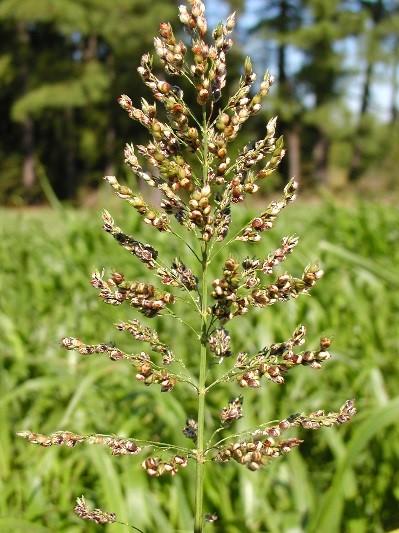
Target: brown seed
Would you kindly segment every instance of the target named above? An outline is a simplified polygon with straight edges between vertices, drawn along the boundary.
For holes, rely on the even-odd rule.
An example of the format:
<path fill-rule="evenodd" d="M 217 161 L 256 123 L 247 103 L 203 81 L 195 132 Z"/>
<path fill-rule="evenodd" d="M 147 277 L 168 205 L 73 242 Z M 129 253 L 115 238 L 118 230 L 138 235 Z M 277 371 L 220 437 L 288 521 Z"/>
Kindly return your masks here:
<path fill-rule="evenodd" d="M 190 127 L 188 131 L 188 136 L 192 139 L 197 139 L 198 137 L 198 132 L 196 128 L 192 127 Z"/>
<path fill-rule="evenodd" d="M 124 275 L 120 273 L 116 272 L 115 271 L 112 275 L 112 280 L 118 285 L 124 281 Z"/>
<path fill-rule="evenodd" d="M 251 226 L 255 229 L 261 229 L 263 225 L 263 220 L 260 218 L 255 218 L 252 222 Z"/>
<path fill-rule="evenodd" d="M 168 94 L 171 90 L 171 85 L 167 82 L 161 82 L 158 84 L 158 88 L 160 92 L 164 94 Z"/>
<path fill-rule="evenodd" d="M 330 347 L 331 343 L 331 339 L 327 338 L 328 337 L 324 337 L 320 339 L 320 346 L 322 350 L 326 350 Z"/>

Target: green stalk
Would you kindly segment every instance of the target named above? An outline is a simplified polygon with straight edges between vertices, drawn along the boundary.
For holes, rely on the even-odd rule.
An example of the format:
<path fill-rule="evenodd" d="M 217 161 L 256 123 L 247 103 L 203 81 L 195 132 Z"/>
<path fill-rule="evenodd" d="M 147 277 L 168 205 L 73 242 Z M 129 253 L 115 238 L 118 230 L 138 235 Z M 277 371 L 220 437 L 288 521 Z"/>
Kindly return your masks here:
<path fill-rule="evenodd" d="M 201 322 L 200 359 L 200 369 L 198 389 L 198 423 L 197 446 L 196 488 L 195 493 L 195 521 L 194 532 L 199 533 L 203 531 L 203 493 L 205 460 L 204 453 L 205 445 L 204 430 L 205 410 L 206 384 L 207 338 L 206 339 L 207 327 L 207 285 L 206 281 L 207 273 L 207 266 L 208 258 L 207 249 L 206 245 L 203 254 L 202 283 L 202 299 Z"/>
<path fill-rule="evenodd" d="M 198 389 L 198 410 L 197 451 L 197 458 L 195 488 L 195 510 L 194 533 L 199 533 L 203 532 L 204 523 L 203 504 L 204 479 L 205 469 L 205 441 L 204 434 L 206 386 L 207 341 L 207 309 L 208 305 L 207 298 L 207 282 L 208 252 L 208 244 L 206 241 L 202 250 L 201 273 L 201 327 L 200 350 L 200 367 Z M 208 172 L 208 137 L 206 117 L 206 112 L 204 109 L 203 116 L 203 158 L 204 162 L 203 171 L 203 184 L 207 184 Z"/>

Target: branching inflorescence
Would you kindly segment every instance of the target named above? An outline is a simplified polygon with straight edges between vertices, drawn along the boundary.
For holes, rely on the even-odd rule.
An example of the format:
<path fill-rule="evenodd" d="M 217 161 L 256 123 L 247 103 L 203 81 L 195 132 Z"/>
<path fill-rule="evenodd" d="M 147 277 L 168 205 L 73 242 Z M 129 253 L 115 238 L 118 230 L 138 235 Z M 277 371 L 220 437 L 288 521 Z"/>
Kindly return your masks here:
<path fill-rule="evenodd" d="M 232 241 L 258 243 L 264 232 L 270 230 L 282 209 L 295 200 L 297 184 L 293 178 L 286 186 L 282 198 L 274 201 L 237 231 L 230 231 L 233 206 L 259 190 L 259 182 L 275 171 L 284 155 L 283 139 L 276 136 L 276 117 L 268 121 L 264 137 L 250 146 L 243 147 L 233 162 L 229 155 L 229 143 L 236 139 L 244 123 L 258 111 L 274 80 L 267 71 L 256 91 L 254 85 L 256 78 L 249 57 L 245 61 L 243 73 L 236 92 L 227 98 L 222 98 L 226 80 L 226 56 L 232 45 L 231 35 L 235 24 L 235 14 L 216 27 L 209 39 L 204 5 L 201 0 L 189 0 L 187 6 L 179 6 L 180 20 L 191 38 L 191 46 L 176 38 L 169 23 L 162 23 L 155 41 L 155 50 L 169 80 L 155 74 L 152 57 L 147 53 L 142 57 L 138 72 L 154 97 L 154 104 L 143 99 L 138 108 L 126 94 L 119 98 L 120 107 L 149 131 L 150 139 L 147 145 L 126 144 L 124 159 L 135 175 L 161 194 L 160 210 L 150 206 L 143 196 L 109 175 L 105 179 L 117 195 L 135 208 L 145 223 L 180 240 L 191 252 L 198 268 L 193 270 L 176 257 L 170 266 L 162 263 L 156 248 L 125 233 L 106 210 L 103 215 L 103 229 L 156 276 L 155 285 L 141 280 L 127 281 L 122 273 L 113 272 L 108 278 L 98 271 L 92 275 L 91 283 L 105 303 L 116 305 L 128 304 L 147 318 L 169 314 L 193 331 L 199 344 L 198 370 L 192 372 L 178 355 L 179 347 L 167 347 L 154 329 L 136 319 L 116 324 L 116 328 L 148 346 L 149 352 L 126 353 L 113 345 L 103 343 L 91 345 L 72 337 L 62 339 L 63 347 L 85 356 L 104 355 L 114 361 L 125 360 L 134 367 L 137 380 L 147 386 L 158 384 L 164 393 L 181 384 L 190 387 L 198 398 L 197 418 L 188 418 L 182 431 L 189 443 L 186 448 L 167 443 L 106 435 L 80 435 L 65 430 L 48 435 L 24 431 L 18 434 L 30 442 L 46 447 L 63 445 L 71 447 L 81 443 L 104 445 L 116 456 L 146 454 L 141 465 L 150 476 L 174 475 L 191 461 L 196 462 L 194 532 L 203 531 L 205 521 L 214 521 L 213 515 L 205 515 L 203 509 L 204 471 L 206 463 L 236 461 L 254 472 L 297 446 L 303 441 L 294 436 L 281 438 L 281 434 L 295 427 L 315 429 L 346 423 L 355 413 L 354 401 L 347 401 L 337 413 L 314 412 L 308 415 L 295 414 L 279 422 L 261 423 L 258 428 L 217 439 L 244 415 L 242 395 L 230 400 L 219 412 L 219 426 L 210 436 L 205 425 L 206 397 L 216 385 L 231 382 L 242 388 L 259 387 L 264 380 L 282 385 L 288 372 L 299 364 L 318 369 L 329 357 L 330 340 L 323 337 L 315 350 L 299 350 L 305 341 L 306 328 L 300 324 L 287 341 L 264 347 L 256 353 L 236 352 L 226 326 L 232 319 L 255 308 L 263 308 L 307 294 L 323 274 L 318 265 L 308 265 L 299 277 L 274 272 L 297 246 L 297 236 L 285 236 L 280 247 L 263 257 L 227 258 L 218 279 L 208 280 L 208 267 Z M 79 517 L 101 524 L 116 522 L 116 515 L 95 509 L 91 512 L 82 496 L 77 501 L 75 512 Z M 175 313 L 174 303 L 181 298 L 196 311 L 197 323 L 187 323 Z M 175 77 L 195 93 L 198 106 L 194 111 L 185 103 L 183 90 L 174 82 Z M 218 378 L 210 380 L 209 357 L 226 367 Z M 165 113 L 159 114 L 158 106 L 163 106 Z"/>

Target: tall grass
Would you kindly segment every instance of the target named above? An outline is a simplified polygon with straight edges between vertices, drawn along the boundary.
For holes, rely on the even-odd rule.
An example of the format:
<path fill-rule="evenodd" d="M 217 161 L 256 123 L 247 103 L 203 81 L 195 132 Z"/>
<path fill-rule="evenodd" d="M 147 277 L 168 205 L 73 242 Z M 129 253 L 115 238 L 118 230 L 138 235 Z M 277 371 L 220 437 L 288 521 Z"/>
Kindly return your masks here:
<path fill-rule="evenodd" d="M 128 365 L 97 359 L 79 359 L 76 354 L 59 349 L 57 341 L 70 333 L 89 342 L 114 341 L 122 348 L 136 350 L 129 339 L 110 327 L 110 321 L 127 320 L 126 310 L 102 305 L 88 281 L 92 269 L 107 266 L 124 272 L 130 279 L 147 275 L 125 250 L 118 250 L 101 230 L 97 211 L 2 212 L 0 218 L 0 384 L 2 393 L 0 400 L 0 532 L 82 532 L 82 526 L 71 512 L 76 495 L 99 496 L 95 503 L 147 532 L 189 531 L 192 521 L 193 488 L 189 471 L 172 480 L 152 480 L 136 465 L 140 458 L 112 458 L 105 452 L 90 447 L 75 454 L 63 449 L 45 450 L 28 446 L 14 437 L 16 431 L 27 428 L 46 432 L 68 428 L 77 432 L 110 432 L 155 439 L 160 434 L 176 443 L 185 444 L 181 429 L 187 416 L 195 415 L 195 398 L 178 389 L 169 395 L 137 385 Z M 319 372 L 300 368 L 289 376 L 285 388 L 271 383 L 260 391 L 245 391 L 245 418 L 239 422 L 241 429 L 298 411 L 298 406 L 309 411 L 320 406 L 338 408 L 349 396 L 357 399 L 359 413 L 352 425 L 306 435 L 305 446 L 260 472 L 253 473 L 233 465 L 217 465 L 207 474 L 205 507 L 222 518 L 208 529 L 227 533 L 252 532 L 347 532 L 354 533 L 391 531 L 399 527 L 399 487 L 397 483 L 399 398 L 399 342 L 398 338 L 399 284 L 399 211 L 369 203 L 347 208 L 328 203 L 321 205 L 298 205 L 287 211 L 273 231 L 254 247 L 237 242 L 237 255 L 266 255 L 285 233 L 304 236 L 297 253 L 288 259 L 287 270 L 299 273 L 304 263 L 320 259 L 326 274 L 311 296 L 269 310 L 249 313 L 236 328 L 231 324 L 233 348 L 244 338 L 249 349 L 257 349 L 270 342 L 285 339 L 299 322 L 308 326 L 309 345 L 323 335 L 334 336 L 333 357 Z M 189 332 L 166 317 L 158 319 L 157 328 L 165 342 L 172 336 L 182 355 L 192 361 L 199 355 Z M 189 263 L 184 250 L 170 250 L 165 237 L 148 229 L 143 237 L 172 258 L 176 254 Z M 116 217 L 134 236 L 138 220 L 125 210 Z M 230 395 L 228 386 L 215 392 L 215 406 L 226 403 Z M 123 533 L 125 527 L 111 524 L 106 531 Z M 96 528 L 85 524 L 85 532 Z"/>

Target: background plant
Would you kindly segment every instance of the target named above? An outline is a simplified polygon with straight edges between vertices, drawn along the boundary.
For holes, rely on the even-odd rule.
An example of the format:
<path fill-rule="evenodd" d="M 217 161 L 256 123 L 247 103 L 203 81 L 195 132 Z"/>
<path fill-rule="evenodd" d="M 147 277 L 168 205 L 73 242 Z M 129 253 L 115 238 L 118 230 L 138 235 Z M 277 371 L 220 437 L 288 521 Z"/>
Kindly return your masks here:
<path fill-rule="evenodd" d="M 189 529 L 192 523 L 191 506 L 193 499 L 192 466 L 173 478 L 151 479 L 139 466 L 141 456 L 112 459 L 106 449 L 90 446 L 80 448 L 78 453 L 57 446 L 46 450 L 26 446 L 25 442 L 14 437 L 16 427 L 40 428 L 45 433 L 70 426 L 78 433 L 106 433 L 111 426 L 117 435 L 139 435 L 150 440 L 162 433 L 164 439 L 185 445 L 180 422 L 195 412 L 195 406 L 178 386 L 172 394 L 161 393 L 159 387 L 132 387 L 132 373 L 123 363 L 115 364 L 104 358 L 81 359 L 76 352 L 54 350 L 54 340 L 71 332 L 93 343 L 102 337 L 128 350 L 131 342 L 109 325 L 127 319 L 123 306 L 109 308 L 93 297 L 93 290 L 87 282 L 87 273 L 96 265 L 113 265 L 139 279 L 148 271 L 98 229 L 97 212 L 82 210 L 16 212 L 2 210 L 0 220 L 0 254 L 2 265 L 0 276 L 1 366 L 1 425 L 0 524 L 3 531 L 80 532 L 83 524 L 69 511 L 76 496 L 84 493 L 88 499 L 144 530 Z M 331 531 L 392 531 L 398 523 L 396 489 L 397 415 L 398 338 L 395 325 L 397 311 L 398 211 L 391 207 L 368 203 L 345 207 L 332 203 L 304 203 L 301 196 L 277 223 L 277 231 L 264 234 L 264 244 L 269 250 L 278 247 L 280 235 L 294 232 L 302 236 L 295 253 L 287 259 L 287 269 L 296 270 L 311 258 L 329 256 L 324 281 L 313 288 L 313 296 L 250 314 L 229 326 L 233 344 L 250 338 L 254 349 L 285 337 L 299 323 L 312 323 L 308 342 L 317 342 L 316 334 L 327 336 L 339 331 L 334 340 L 334 356 L 320 373 L 300 367 L 283 388 L 275 385 L 245 392 L 245 418 L 237 421 L 238 430 L 256 424 L 259 419 L 281 418 L 298 410 L 298 404 L 314 411 L 320 405 L 335 405 L 339 396 L 357 397 L 359 413 L 352 423 L 329 431 L 308 432 L 302 453 L 289 454 L 286 460 L 273 462 L 266 473 L 254 474 L 246 469 L 215 464 L 207 473 L 205 501 L 207 509 L 217 512 L 226 532 L 270 530 L 277 532 L 295 526 L 301 531 L 310 531 L 309 516 L 315 531 L 327 523 Z M 156 317 L 150 322 L 165 341 L 181 346 L 181 356 L 195 364 L 197 341 L 177 322 L 172 330 L 167 319 Z M 171 262 L 175 256 L 163 235 L 139 224 L 138 217 L 125 206 L 113 206 L 112 211 L 125 220 L 126 231 L 134 234 L 139 228 L 145 241 L 152 237 L 160 253 Z M 209 408 L 216 418 L 221 406 L 238 391 L 229 384 L 215 391 L 215 400 Z M 245 255 L 251 252 L 250 244 L 237 243 Z M 113 523 L 106 528 L 116 533 L 125 529 Z M 219 268 L 215 262 L 209 276 L 217 277 Z M 190 257 L 182 249 L 181 258 L 186 263 Z M 87 531 L 96 531 L 96 526 L 85 523 Z M 238 226 L 245 222 L 237 212 Z M 219 530 L 217 521 L 208 528 Z M 219 484 L 222 474 L 227 485 Z"/>
<path fill-rule="evenodd" d="M 236 137 L 245 121 L 259 111 L 273 80 L 267 71 L 257 92 L 250 94 L 256 78 L 249 59 L 245 60 L 244 72 L 237 91 L 216 107 L 226 83 L 226 54 L 232 44 L 230 37 L 235 21 L 234 14 L 213 30 L 213 44 L 209 45 L 204 41 L 207 31 L 204 3 L 195 0 L 186 7 L 180 6 L 180 19 L 192 34 L 190 66 L 186 45 L 175 38 L 170 24 L 162 23 L 154 46 L 168 75 L 184 77 L 195 89 L 197 102 L 202 109 L 202 123 L 184 102 L 184 94 L 181 88 L 157 77 L 152 70 L 152 59 L 147 53 L 143 56 L 138 71 L 156 99 L 165 105 L 167 123 L 159 121 L 156 106 L 143 99 L 141 109 L 135 108 L 129 97 L 122 95 L 118 101 L 129 115 L 147 128 L 152 136 L 150 144 L 137 146 L 138 151 L 156 170 L 150 173 L 144 170 L 131 144 L 125 147 L 125 160 L 139 177 L 162 193 L 161 212 L 151 207 L 143 197 L 111 176 L 105 178 L 119 197 L 135 208 L 147 224 L 184 242 L 201 267 L 195 271 L 176 258 L 169 268 L 160 259 L 156 249 L 135 239 L 121 230 L 107 211 L 103 213 L 104 229 L 150 270 L 154 270 L 163 285 L 180 288 L 199 318 L 198 328 L 175 313 L 172 307 L 178 297 L 145 281 L 127 281 L 122 273 L 114 272 L 108 280 L 98 271 L 92 275 L 92 284 L 106 303 L 117 305 L 127 302 L 149 319 L 158 315 L 174 318 L 190 329 L 198 339 L 200 356 L 198 373 L 192 372 L 178 355 L 162 341 L 156 331 L 136 320 L 117 323 L 117 328 L 150 345 L 151 349 L 162 357 L 160 363 L 145 352 L 127 353 L 112 343 L 88 344 L 76 338 L 66 337 L 62 342 L 64 347 L 85 356 L 104 354 L 113 361 L 126 359 L 137 369 L 136 379 L 147 385 L 160 384 L 162 392 L 169 392 L 179 383 L 187 385 L 197 392 L 197 418 L 188 418 L 182 434 L 194 442 L 195 449 L 154 440 L 135 439 L 99 434 L 83 435 L 64 430 L 48 435 L 23 431 L 19 435 L 45 447 L 65 445 L 71 447 L 84 442 L 104 445 L 111 449 L 113 455 L 134 455 L 146 448 L 155 448 L 160 453 L 146 458 L 141 464 L 150 476 L 174 475 L 192 459 L 196 462 L 194 531 L 202 531 L 204 527 L 203 503 L 205 466 L 208 461 L 226 462 L 234 460 L 255 471 L 302 443 L 297 437 L 284 438 L 279 435 L 292 428 L 319 429 L 348 421 L 356 413 L 352 401 L 347 401 L 336 414 L 318 411 L 305 415 L 297 413 L 281 420 L 266 422 L 231 436 L 222 436 L 222 432 L 243 416 L 242 395 L 232 399 L 219 413 L 219 424 L 208 439 L 206 415 L 206 398 L 219 383 L 237 382 L 241 387 L 258 388 L 263 377 L 278 384 L 284 383 L 284 375 L 293 367 L 304 365 L 318 369 L 329 357 L 330 338 L 322 337 L 317 349 L 298 352 L 297 348 L 305 342 L 305 326 L 297 326 L 288 340 L 258 350 L 253 354 L 239 352 L 233 365 L 225 371 L 214 371 L 210 381 L 207 362 L 208 350 L 221 363 L 232 355 L 231 338 L 224 325 L 235 317 L 246 314 L 251 307 L 266 307 L 308 293 L 323 273 L 317 265 L 308 265 L 299 279 L 287 274 L 279 274 L 272 283 L 264 285 L 262 274 L 271 275 L 299 243 L 297 237 L 285 237 L 277 249 L 264 258 L 246 258 L 241 263 L 230 256 L 224 263 L 223 276 L 212 282 L 214 305 L 208 303 L 208 267 L 232 241 L 259 242 L 264 231 L 271 229 L 280 211 L 295 199 L 296 184 L 293 179 L 286 185 L 282 200 L 272 202 L 260 215 L 251 219 L 230 238 L 231 207 L 259 189 L 257 182 L 273 173 L 284 155 L 283 140 L 275 136 L 276 118 L 268 121 L 265 137 L 254 144 L 245 146 L 231 163 L 227 144 Z M 78 500 L 74 512 L 81 518 L 104 524 L 117 522 L 116 515 L 96 509 L 90 511 L 83 496 Z M 193 232 L 200 245 L 190 244 L 178 231 Z M 176 230 L 169 215 L 173 215 L 181 229 Z M 206 520 L 212 522 L 217 518 L 208 514 Z"/>

